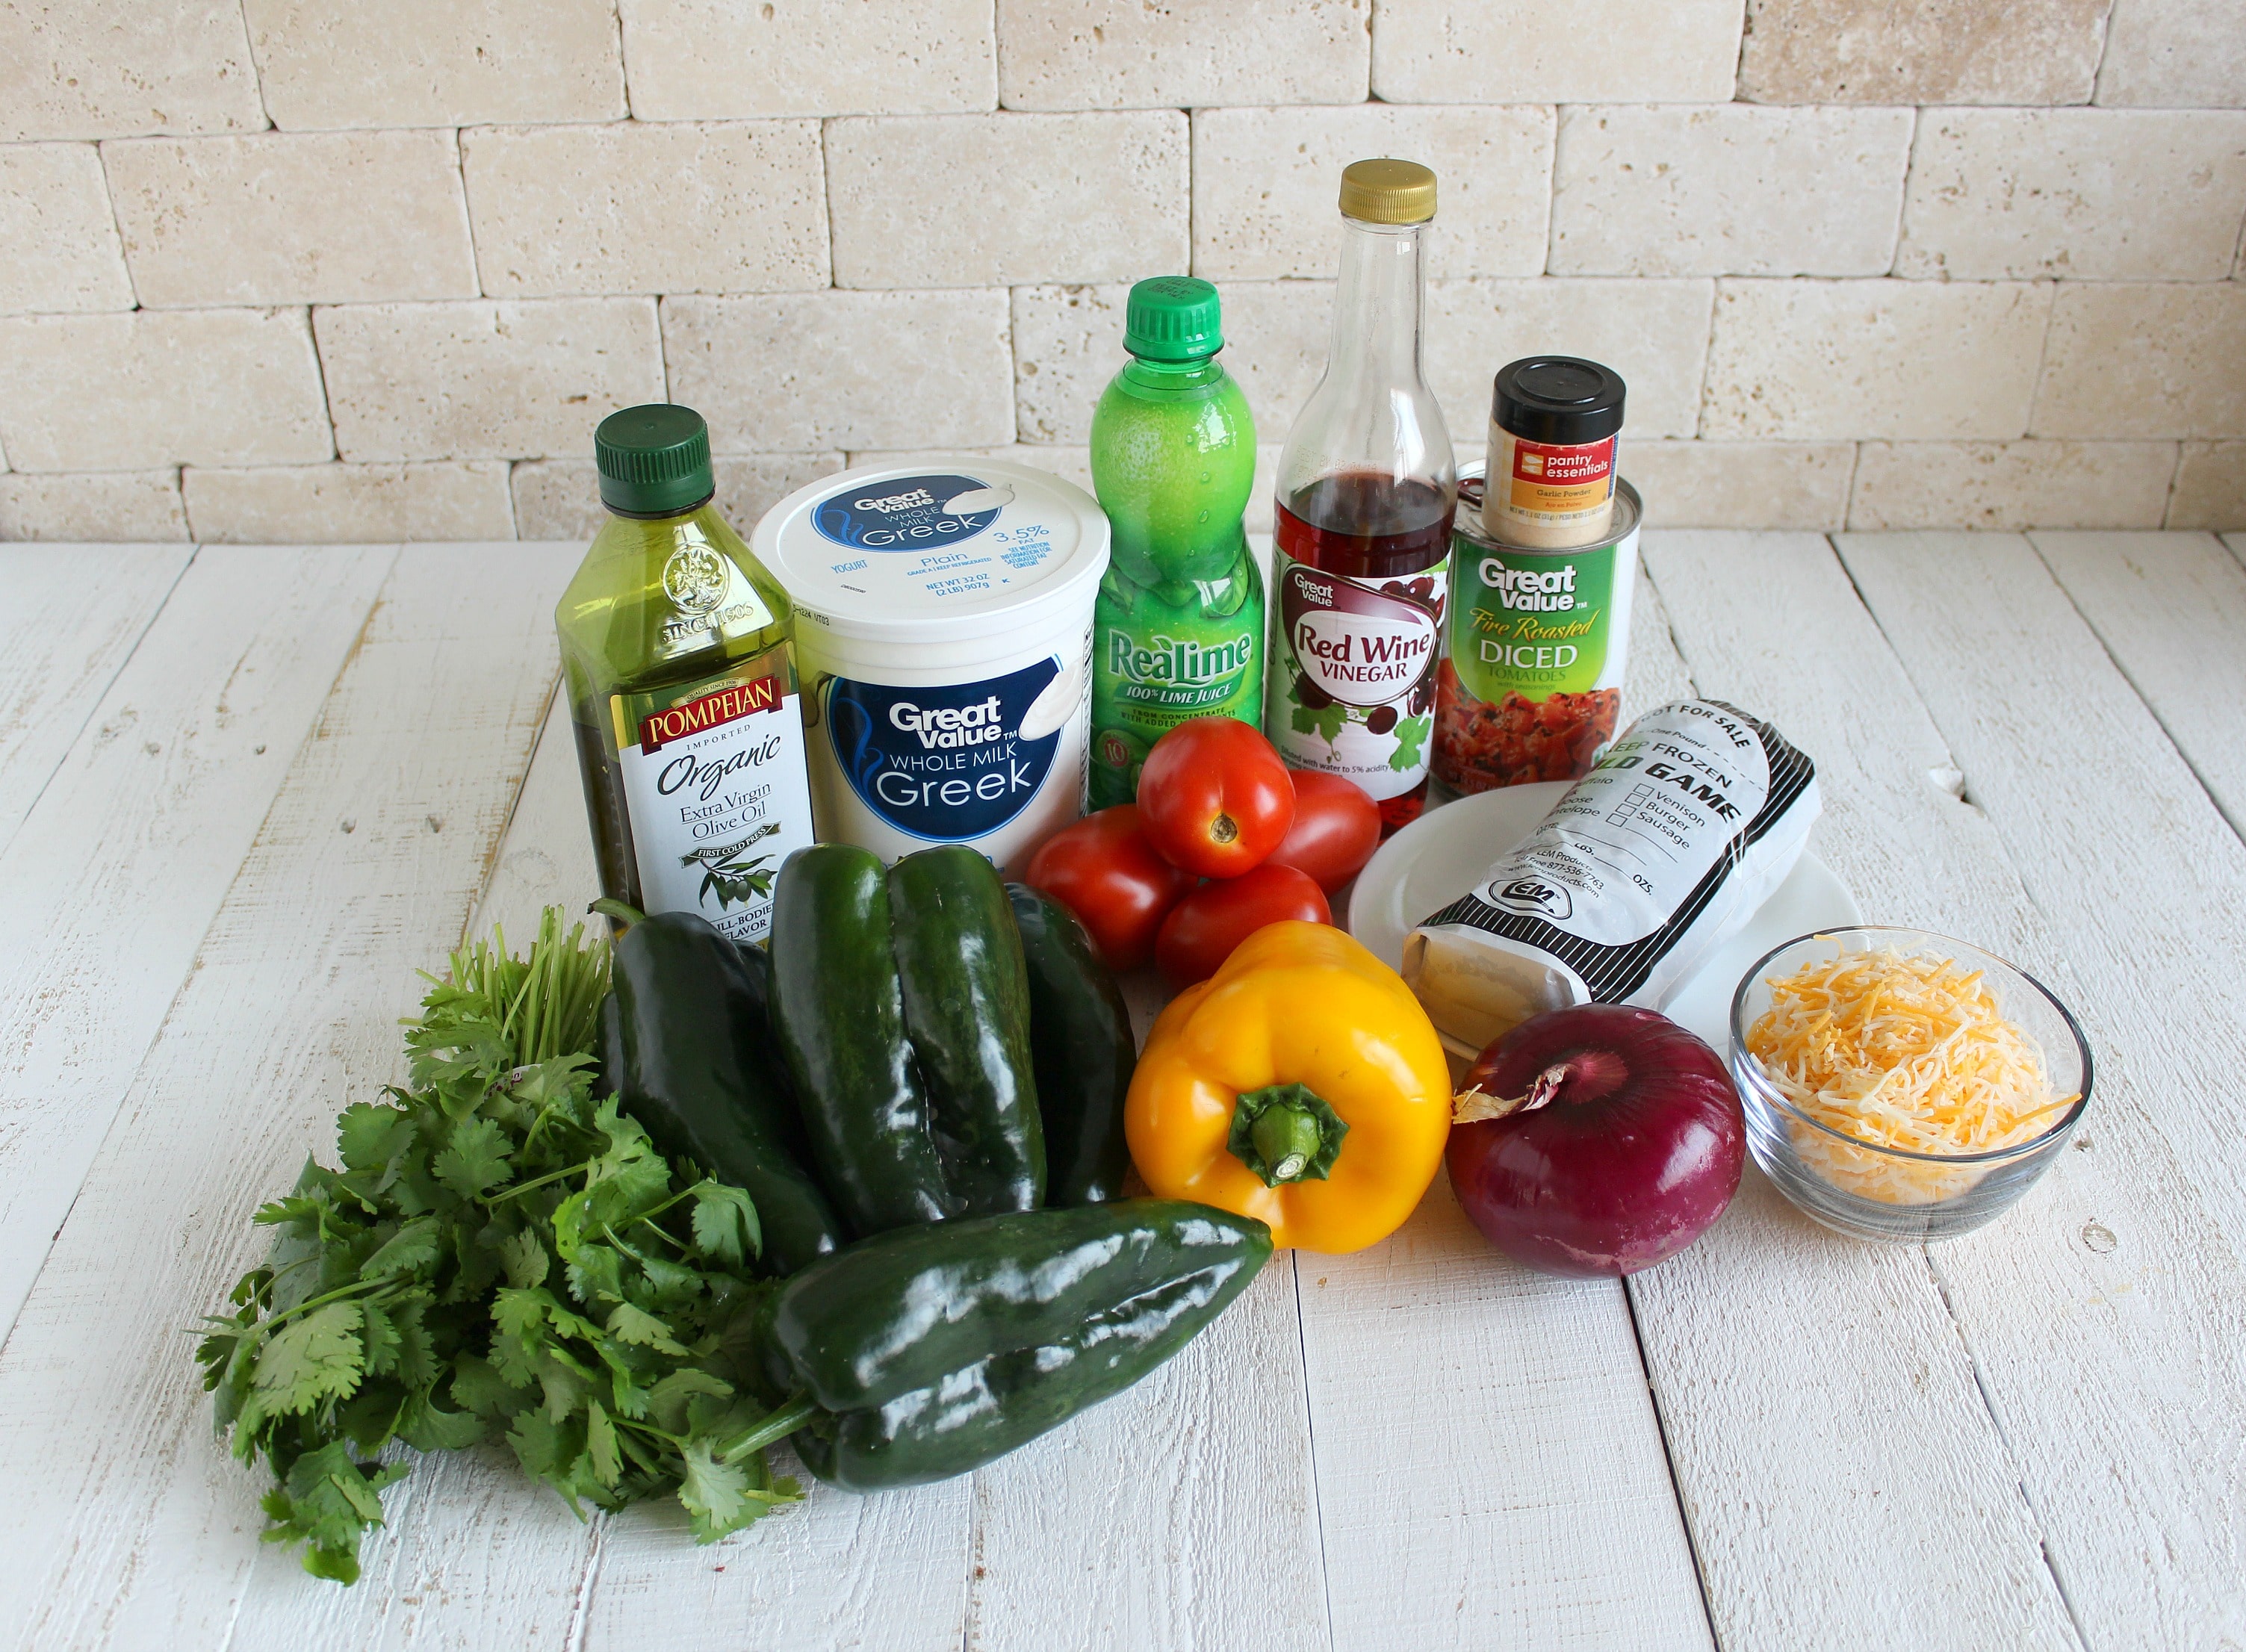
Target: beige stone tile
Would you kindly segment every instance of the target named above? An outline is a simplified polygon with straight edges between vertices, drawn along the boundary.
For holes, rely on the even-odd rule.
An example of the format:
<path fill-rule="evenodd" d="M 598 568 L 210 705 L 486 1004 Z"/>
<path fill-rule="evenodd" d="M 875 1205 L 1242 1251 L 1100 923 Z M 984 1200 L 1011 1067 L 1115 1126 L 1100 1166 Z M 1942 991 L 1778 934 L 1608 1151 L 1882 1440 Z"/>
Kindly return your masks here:
<path fill-rule="evenodd" d="M 823 288 L 828 284 L 828 239 L 819 123 L 807 119 L 721 124 L 639 123 L 471 129 L 460 137 L 482 289 L 493 296 L 672 292 L 750 292 Z"/>
<path fill-rule="evenodd" d="M 1700 435 L 1712 438 L 2006 440 L 2025 433 L 2051 301 L 2050 284 L 1882 281 L 1723 281 L 1719 286 Z"/>
<path fill-rule="evenodd" d="M 2000 443 L 1866 442 L 1861 445 L 1848 519 L 1850 530 L 1898 530 L 1953 527 L 2012 531 L 2042 527 L 2125 528 L 2158 527 L 2162 520 L 2178 452 L 2174 442 L 2029 440 Z"/>
<path fill-rule="evenodd" d="M 242 0 L 266 108 L 281 128 L 316 129 L 619 119 L 627 113 L 614 0 Z"/>
<path fill-rule="evenodd" d="M 130 309 L 134 301 L 114 223 L 98 150 L 88 144 L 43 143 L 0 146 L 0 313 L 83 312 Z"/>
<path fill-rule="evenodd" d="M 1370 0 L 1173 0 L 1158 7 L 1135 0 L 997 0 L 1000 100 L 1009 109 L 1060 110 L 1168 107 L 1223 104 L 1355 104 L 1367 96 Z"/>
<path fill-rule="evenodd" d="M 1751 0 L 1739 68 L 1739 95 L 1746 100 L 1769 103 L 2054 105 L 2087 102 L 2099 62 L 2103 20 L 2111 0 Z"/>
<path fill-rule="evenodd" d="M 1028 466 L 1063 479 L 1089 493 L 1093 492 L 1087 445 L 1008 444 L 948 449 L 879 449 L 852 451 L 846 455 L 850 468 L 914 465 L 954 459 L 997 459 Z"/>
<path fill-rule="evenodd" d="M 512 468 L 516 530 L 524 540 L 590 540 L 607 518 L 599 499 L 597 472 L 590 459 L 554 459 L 521 462 Z M 713 464 L 717 507 L 745 538 L 769 506 L 798 488 L 844 466 L 845 458 L 840 451 L 813 453 L 715 456 Z"/>
<path fill-rule="evenodd" d="M 2190 107 L 2236 107 L 2246 104 L 2246 10 L 2235 0 L 2113 0 L 2094 99 L 2100 105 Z"/>
<path fill-rule="evenodd" d="M 1330 347 L 1336 286 L 1332 281 L 1227 283 L 1223 289 L 1228 348 L 1222 360 L 1242 386 L 1256 422 L 1260 443 L 1283 443 L 1308 398 L 1325 371 Z M 1102 374 L 1088 386 L 1095 399 L 1106 377 Z"/>
<path fill-rule="evenodd" d="M 1342 168 L 1360 157 L 1392 155 L 1417 159 L 1439 173 L 1439 214 L 1426 251 L 1430 275 L 1534 275 L 1544 270 L 1553 154 L 1553 112 L 1545 106 L 1487 108 L 1412 107 L 1367 103 L 1353 107 L 1198 109 L 1193 114 L 1194 272 L 1214 281 L 1331 277 L 1338 257 L 1337 193 Z"/>
<path fill-rule="evenodd" d="M 268 125 L 239 10 L 223 0 L 134 0 L 128 9 L 115 0 L 17 0 L 0 7 L 0 141 L 34 139 L 90 139 L 154 133 L 194 133 L 258 130 Z"/>
<path fill-rule="evenodd" d="M 1185 270 L 1190 259 L 1188 117 L 1177 111 L 841 119 L 827 123 L 825 138 L 836 285 L 872 289 L 954 287 L 1022 282 L 1124 280 Z"/>
<path fill-rule="evenodd" d="M 2052 276 L 2099 280 L 2219 281 L 2229 273 L 2246 206 L 2246 111 L 1927 110 L 1919 121 L 1895 274 L 1981 280 Z"/>
<path fill-rule="evenodd" d="M 1128 285 L 1108 284 L 1017 288 L 1011 293 L 1017 431 L 1027 444 L 1086 444 L 1097 400 L 1126 359 L 1121 343 Z M 1262 441 L 1277 441 L 1324 368 L 1334 288 L 1331 282 L 1229 282 L 1221 289 L 1227 347 L 1219 359 L 1242 385 Z"/>
<path fill-rule="evenodd" d="M 2196 528 L 2230 533 L 2246 529 L 2246 442 L 2184 442 L 2164 525 L 2171 529 Z"/>
<path fill-rule="evenodd" d="M 167 469 L 154 471 L 0 475 L 0 541 L 177 542 L 189 538 L 177 473 Z"/>
<path fill-rule="evenodd" d="M 1713 282 L 1705 280 L 1472 279 L 1428 282 L 1424 357 L 1427 381 L 1442 405 L 1457 457 L 1461 462 L 1484 453 L 1494 375 L 1507 362 L 1535 351 L 1560 350 L 1604 362 L 1623 375 L 1629 386 L 1627 429 L 1637 437 L 1688 436 L 1696 427 Z M 1327 367 L 1336 290 L 1331 282 L 1229 282 L 1223 289 L 1228 348 L 1222 359 L 1247 393 L 1262 442 L 1281 444 Z M 1092 291 L 1058 323 L 1031 309 L 1055 303 L 1044 293 L 1018 296 L 1018 350 L 1053 349 L 1052 365 L 1038 376 L 1034 403 L 1042 427 L 1065 435 L 1065 410 L 1078 406 L 1086 431 L 1092 405 L 1120 357 L 1100 356 L 1077 340 L 1120 337 L 1121 289 Z M 1113 310 L 1112 325 L 1096 312 L 1103 303 Z"/>
<path fill-rule="evenodd" d="M 1091 418 L 1099 396 L 1126 359 L 1120 343 L 1129 285 L 1119 283 L 1016 288 L 1011 295 L 1016 430 L 1026 443 L 1077 445 L 1088 441 Z M 1234 287 L 1221 289 L 1228 348 L 1219 358 L 1231 372 L 1243 353 L 1236 345 L 1238 320 Z"/>
<path fill-rule="evenodd" d="M 499 459 L 589 452 L 597 420 L 617 408 L 666 399 L 655 302 L 647 297 L 344 306 L 316 309 L 313 317 L 341 458 L 354 464 L 452 459 Z"/>
<path fill-rule="evenodd" d="M 2143 284 L 2069 282 L 2059 285 L 2031 429 L 2040 436 L 2234 438 L 2246 436 L 2246 284 Z"/>
<path fill-rule="evenodd" d="M 997 104 L 996 52 L 991 0 L 862 0 L 846 6 L 807 0 L 622 0 L 620 9 L 633 115 L 642 120 L 723 119 L 762 117 L 948 112 L 991 110 Z"/>
<path fill-rule="evenodd" d="M 664 340 L 671 398 L 699 409 L 710 421 L 716 448 L 740 452 L 798 452 L 881 446 L 983 445 L 1011 439 L 1013 425 L 1007 294 L 1001 289 L 925 292 L 828 292 L 751 297 L 676 297 L 662 303 Z"/>
<path fill-rule="evenodd" d="M 1627 385 L 1625 440 L 1691 436 L 1697 425 L 1715 282 L 1703 279 L 1547 278 L 1530 281 L 1451 281 L 1430 282 L 1425 354 L 1428 381 L 1441 401 L 1461 459 L 1485 452 L 1494 373 L 1507 363 L 1534 352 L 1562 352 L 1601 362 L 1623 375 Z"/>
<path fill-rule="evenodd" d="M 1691 440 L 1625 440 L 1617 450 L 1622 473 L 1639 491 L 1648 527 L 1821 530 L 1839 528 L 1845 522 L 1855 447 L 1852 443 L 1723 442 Z"/>
<path fill-rule="evenodd" d="M 1374 96 L 1391 103 L 1729 102 L 1740 48 L 1743 0 L 1607 0 L 1595 10 L 1542 0 L 1381 0 L 1373 21 L 1371 81 Z"/>
<path fill-rule="evenodd" d="M 241 138 L 143 139 L 106 143 L 102 151 L 140 302 L 152 307 L 364 302 L 472 296 L 478 292 L 453 133 L 439 129 L 344 133 L 267 133 Z"/>
<path fill-rule="evenodd" d="M 1719 106 L 1578 106 L 1560 112 L 1552 214 L 1550 267 L 1552 273 L 1637 275 L 1864 275 L 1886 274 L 1893 259 L 1915 116 L 1909 108 L 1766 108 L 1734 104 Z"/>
<path fill-rule="evenodd" d="M 511 540 L 516 534 L 504 461 L 405 465 L 331 464 L 314 466 L 224 469 L 189 466 L 181 478 L 193 538 L 201 543 L 290 544 Z"/>
<path fill-rule="evenodd" d="M 319 370 L 303 310 L 294 309 L 157 312 L 0 319 L 0 437 L 17 471 L 144 470 L 177 464 L 284 464 L 323 461 L 333 453 Z"/>

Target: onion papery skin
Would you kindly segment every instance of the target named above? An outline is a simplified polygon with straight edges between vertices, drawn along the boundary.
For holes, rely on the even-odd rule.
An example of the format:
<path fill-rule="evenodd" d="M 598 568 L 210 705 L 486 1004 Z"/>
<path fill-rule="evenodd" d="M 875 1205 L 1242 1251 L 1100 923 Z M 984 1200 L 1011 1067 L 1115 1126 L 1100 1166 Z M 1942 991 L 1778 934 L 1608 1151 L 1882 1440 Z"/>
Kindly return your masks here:
<path fill-rule="evenodd" d="M 1545 1105 L 1453 1126 L 1446 1152 L 1450 1180 L 1462 1208 L 1493 1246 L 1532 1268 L 1566 1277 L 1618 1277 L 1657 1265 L 1689 1247 L 1719 1218 L 1737 1192 L 1745 1159 L 1745 1125 L 1739 1098 L 1720 1058 L 1703 1041 L 1655 1011 L 1594 1003 L 1546 1012 L 1521 1023 L 1484 1052 L 1464 1086 L 1501 1098 L 1528 1097 L 1545 1071 L 1562 1064 L 1569 1070 Z"/>

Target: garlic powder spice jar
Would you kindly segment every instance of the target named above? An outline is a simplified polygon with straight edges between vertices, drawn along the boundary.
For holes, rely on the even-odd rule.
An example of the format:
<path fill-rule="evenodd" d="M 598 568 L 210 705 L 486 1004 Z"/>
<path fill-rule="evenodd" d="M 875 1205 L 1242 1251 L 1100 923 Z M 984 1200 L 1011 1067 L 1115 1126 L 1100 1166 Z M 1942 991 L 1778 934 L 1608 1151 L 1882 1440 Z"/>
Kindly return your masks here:
<path fill-rule="evenodd" d="M 1509 363 L 1496 376 L 1487 450 L 1487 491 L 1482 507 L 1484 530 L 1494 539 L 1529 547 L 1562 548 L 1597 543 L 1608 534 L 1615 501 L 1616 438 L 1623 423 L 1625 386 L 1619 374 L 1596 363 L 1561 356 L 1536 356 Z"/>

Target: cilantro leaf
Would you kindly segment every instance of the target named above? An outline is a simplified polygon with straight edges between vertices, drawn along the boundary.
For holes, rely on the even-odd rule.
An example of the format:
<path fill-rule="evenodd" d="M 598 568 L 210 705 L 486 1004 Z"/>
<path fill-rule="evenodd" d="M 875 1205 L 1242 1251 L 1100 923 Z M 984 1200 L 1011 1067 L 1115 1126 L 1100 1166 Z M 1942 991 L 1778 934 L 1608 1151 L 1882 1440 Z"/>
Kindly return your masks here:
<path fill-rule="evenodd" d="M 257 1354 L 253 1383 L 266 1411 L 280 1415 L 312 1411 L 323 1401 L 349 1394 L 364 1370 L 363 1313 L 357 1302 L 328 1302 L 270 1334 Z"/>
<path fill-rule="evenodd" d="M 664 1322 L 628 1302 L 619 1303 L 609 1316 L 606 1329 L 623 1343 L 650 1348 L 681 1359 L 692 1357 L 691 1351 L 675 1341 Z"/>
<path fill-rule="evenodd" d="M 360 1266 L 359 1277 L 370 1281 L 407 1273 L 419 1273 L 430 1268 L 438 1259 L 441 1235 L 439 1225 L 432 1216 L 419 1216 L 405 1222 Z"/>
<path fill-rule="evenodd" d="M 509 1177 L 510 1168 L 505 1133 L 499 1124 L 487 1118 L 475 1117 L 462 1120 L 453 1130 L 450 1145 L 435 1157 L 432 1166 L 439 1180 L 464 1200 L 474 1200 Z"/>
<path fill-rule="evenodd" d="M 746 1193 L 739 1188 L 705 1180 L 691 1189 L 696 1199 L 691 1223 L 696 1244 L 704 1255 L 737 1270 L 745 1268 L 750 1256 L 761 1254 L 761 1232 L 757 1213 Z"/>

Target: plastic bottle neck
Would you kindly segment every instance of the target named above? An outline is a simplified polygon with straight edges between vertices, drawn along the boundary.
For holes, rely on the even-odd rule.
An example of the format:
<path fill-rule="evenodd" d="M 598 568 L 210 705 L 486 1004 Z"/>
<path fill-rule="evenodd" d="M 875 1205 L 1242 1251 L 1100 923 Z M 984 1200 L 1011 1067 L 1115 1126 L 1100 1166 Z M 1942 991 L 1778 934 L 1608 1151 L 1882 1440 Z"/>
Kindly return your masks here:
<path fill-rule="evenodd" d="M 1133 357 L 1127 358 L 1120 377 L 1125 384 L 1160 391 L 1175 391 L 1196 389 L 1222 383 L 1227 375 L 1215 356 L 1174 362 Z"/>
<path fill-rule="evenodd" d="M 1426 224 L 1396 225 L 1371 223 L 1344 217 L 1344 241 L 1326 381 L 1336 387 L 1357 384 L 1419 386 L 1424 384 L 1422 360 L 1423 288 L 1421 258 Z"/>

